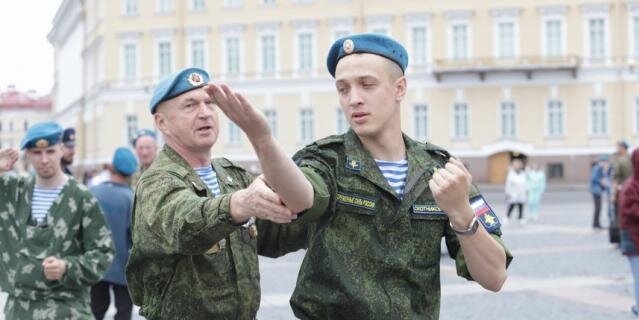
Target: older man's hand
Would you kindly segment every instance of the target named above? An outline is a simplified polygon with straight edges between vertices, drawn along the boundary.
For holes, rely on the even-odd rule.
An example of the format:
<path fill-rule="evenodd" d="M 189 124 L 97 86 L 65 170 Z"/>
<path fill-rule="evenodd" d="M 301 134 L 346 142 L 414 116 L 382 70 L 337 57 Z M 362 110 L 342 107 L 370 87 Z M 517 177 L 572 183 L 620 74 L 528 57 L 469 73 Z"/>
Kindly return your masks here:
<path fill-rule="evenodd" d="M 262 176 L 258 176 L 246 189 L 239 190 L 231 195 L 230 205 L 231 216 L 235 224 L 240 224 L 246 222 L 252 217 L 268 220 L 278 223 L 288 223 L 297 218 L 297 215 L 283 205 L 281 199 L 274 191 L 269 188 Z"/>

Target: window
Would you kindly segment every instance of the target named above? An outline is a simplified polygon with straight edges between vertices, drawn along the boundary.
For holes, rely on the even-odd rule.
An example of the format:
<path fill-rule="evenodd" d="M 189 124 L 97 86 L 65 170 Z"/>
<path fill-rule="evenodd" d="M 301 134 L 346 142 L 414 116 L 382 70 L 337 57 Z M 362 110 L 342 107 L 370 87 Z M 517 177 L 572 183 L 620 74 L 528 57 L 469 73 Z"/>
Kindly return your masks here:
<path fill-rule="evenodd" d="M 226 39 L 226 72 L 230 74 L 236 74 L 240 73 L 240 41 L 238 37 L 230 37 Z"/>
<path fill-rule="evenodd" d="M 193 11 L 203 11 L 205 8 L 205 0 L 191 0 L 191 7 Z"/>
<path fill-rule="evenodd" d="M 206 70 L 205 57 L 206 57 L 205 50 L 205 43 L 203 39 L 196 39 L 191 41 L 191 62 L 192 66 L 201 68 Z"/>
<path fill-rule="evenodd" d="M 501 134 L 502 138 L 514 138 L 516 135 L 516 110 L 514 102 L 502 102 L 500 110 L 501 118 Z"/>
<path fill-rule="evenodd" d="M 336 127 L 337 131 L 335 131 L 339 134 L 345 133 L 348 129 L 348 125 L 344 114 L 341 108 L 342 107 L 337 107 L 336 110 Z"/>
<path fill-rule="evenodd" d="M 272 6 L 276 5 L 276 0 L 262 0 L 262 4 L 266 6 Z"/>
<path fill-rule="evenodd" d="M 607 105 L 606 100 L 602 99 L 592 99 L 590 109 L 591 117 L 590 116 L 591 124 L 591 131 L 592 135 L 607 135 Z"/>
<path fill-rule="evenodd" d="M 593 18 L 588 20 L 589 30 L 588 34 L 589 38 L 590 47 L 589 52 L 590 57 L 595 58 L 604 58 L 606 54 L 605 46 L 606 42 L 605 35 L 605 22 L 603 18 Z"/>
<path fill-rule="evenodd" d="M 261 64 L 262 72 L 267 73 L 272 73 L 276 71 L 276 41 L 274 35 L 263 35 L 261 38 Z"/>
<path fill-rule="evenodd" d="M 469 112 L 467 104 L 463 103 L 456 103 L 454 106 L 454 138 L 459 139 L 463 139 L 468 138 L 469 132 L 469 116 L 468 112 Z"/>
<path fill-rule="evenodd" d="M 123 45 L 123 78 L 128 81 L 135 80 L 137 77 L 137 44 L 128 43 Z"/>
<path fill-rule="evenodd" d="M 560 56 L 564 54 L 563 51 L 562 39 L 563 37 L 563 25 L 561 20 L 546 20 L 545 23 L 545 56 Z"/>
<path fill-rule="evenodd" d="M 160 13 L 165 13 L 172 12 L 173 10 L 173 0 L 157 0 L 157 12 Z"/>
<path fill-rule="evenodd" d="M 547 131 L 548 135 L 552 137 L 562 136 L 564 133 L 564 110 L 563 105 L 561 101 L 554 100 L 548 102 L 547 109 L 547 126 L 548 124 Z"/>
<path fill-rule="evenodd" d="M 425 141 L 428 136 L 428 109 L 426 105 L 420 104 L 414 106 L 414 135 L 417 140 L 421 141 Z"/>
<path fill-rule="evenodd" d="M 240 143 L 241 135 L 240 128 L 233 122 L 229 120 L 228 123 L 228 128 L 229 132 L 228 143 L 231 144 L 238 144 Z"/>
<path fill-rule="evenodd" d="M 273 137 L 277 137 L 277 111 L 275 110 L 266 110 L 265 109 L 264 114 L 267 120 L 268 124 L 271 129 L 271 130 Z"/>
<path fill-rule="evenodd" d="M 426 27 L 422 26 L 418 27 L 414 27 L 411 29 L 412 33 L 412 56 L 411 54 L 412 63 L 417 66 L 423 66 L 427 64 L 427 32 Z"/>
<path fill-rule="evenodd" d="M 312 70 L 313 66 L 313 34 L 306 32 L 298 34 L 298 60 L 298 69 L 301 71 L 308 71 Z"/>
<path fill-rule="evenodd" d="M 452 58 L 455 60 L 463 60 L 468 58 L 468 27 L 462 24 L 452 25 Z"/>
<path fill-rule="evenodd" d="M 124 3 L 124 15 L 130 16 L 137 15 L 138 13 L 138 1 L 136 0 L 125 0 Z"/>
<path fill-rule="evenodd" d="M 314 141 L 314 135 L 313 110 L 308 108 L 300 109 L 300 139 L 302 143 L 308 143 Z"/>
<path fill-rule="evenodd" d="M 547 173 L 548 179 L 562 179 L 564 175 L 563 172 L 563 164 L 561 163 L 548 163 L 547 166 Z"/>
<path fill-rule="evenodd" d="M 169 42 L 158 42 L 159 65 L 159 77 L 163 77 L 171 73 L 172 71 L 171 43 Z"/>
<path fill-rule="evenodd" d="M 127 137 L 127 141 L 133 141 L 134 138 L 138 129 L 138 120 L 136 115 L 127 115 L 126 118 Z"/>
<path fill-rule="evenodd" d="M 243 0 L 224 0 L 224 7 L 230 7 L 232 8 L 241 7 L 243 3 Z"/>
<path fill-rule="evenodd" d="M 500 58 L 513 58 L 515 55 L 515 26 L 514 22 L 499 22 L 497 25 L 497 40 L 498 38 L 497 56 Z"/>
<path fill-rule="evenodd" d="M 634 16 L 636 17 L 633 17 L 632 33 L 633 37 L 632 40 L 632 44 L 633 56 L 635 57 L 639 57 L 639 16 Z"/>

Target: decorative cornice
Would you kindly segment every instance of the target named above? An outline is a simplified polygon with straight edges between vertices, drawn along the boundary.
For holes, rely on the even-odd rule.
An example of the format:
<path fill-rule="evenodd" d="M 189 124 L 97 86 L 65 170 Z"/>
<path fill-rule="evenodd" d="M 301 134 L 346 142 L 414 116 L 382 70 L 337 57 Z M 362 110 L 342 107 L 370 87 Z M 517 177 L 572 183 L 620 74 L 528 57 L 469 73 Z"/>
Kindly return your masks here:
<path fill-rule="evenodd" d="M 366 24 L 369 25 L 378 25 L 383 24 L 387 25 L 392 23 L 393 16 L 388 14 L 386 15 L 375 15 L 367 17 L 366 18 Z"/>
<path fill-rule="evenodd" d="M 297 29 L 301 29 L 306 28 L 310 29 L 315 28 L 318 26 L 319 22 L 318 20 L 294 20 L 290 22 L 292 28 Z"/>
<path fill-rule="evenodd" d="M 433 14 L 429 12 L 422 12 L 418 13 L 408 13 L 404 15 L 404 18 L 407 23 L 425 23 L 430 22 L 433 16 Z"/>
<path fill-rule="evenodd" d="M 184 30 L 187 35 L 205 35 L 211 32 L 211 27 L 209 26 L 189 26 L 191 27 L 186 27 L 185 30 Z"/>
<path fill-rule="evenodd" d="M 492 18 L 518 18 L 521 12 L 521 8 L 513 7 L 510 7 L 506 8 L 494 8 L 490 10 Z"/>
<path fill-rule="evenodd" d="M 151 31 L 151 33 L 153 36 L 154 37 L 169 37 L 173 36 L 177 33 L 177 29 L 175 28 L 167 28 L 165 29 L 156 29 Z"/>
<path fill-rule="evenodd" d="M 129 31 L 127 32 L 122 32 L 118 34 L 119 39 L 122 40 L 138 40 L 143 36 L 143 32 L 141 31 Z"/>
<path fill-rule="evenodd" d="M 267 32 L 278 31 L 281 26 L 281 22 L 271 21 L 266 21 L 262 22 L 259 22 L 255 23 L 255 27 L 258 32 Z"/>
<path fill-rule="evenodd" d="M 537 9 L 540 15 L 564 15 L 568 12 L 569 8 L 567 5 L 549 5 L 545 6 L 539 6 Z"/>
<path fill-rule="evenodd" d="M 220 25 L 219 28 L 220 32 L 224 34 L 235 33 L 243 33 L 245 29 L 245 24 L 241 24 L 237 23 L 238 24 L 232 24 Z"/>
<path fill-rule="evenodd" d="M 610 10 L 611 6 L 611 4 L 605 3 L 595 3 L 591 4 L 584 4 L 580 6 L 582 13 L 587 14 L 608 14 Z"/>
<path fill-rule="evenodd" d="M 351 17 L 339 17 L 337 18 L 332 18 L 328 20 L 329 24 L 332 28 L 339 27 L 347 27 L 352 28 L 355 22 L 355 18 Z"/>
<path fill-rule="evenodd" d="M 446 19 L 453 20 L 468 20 L 474 17 L 474 11 L 472 10 L 451 10 L 453 11 L 448 11 L 444 12 L 444 17 L 445 15 Z"/>

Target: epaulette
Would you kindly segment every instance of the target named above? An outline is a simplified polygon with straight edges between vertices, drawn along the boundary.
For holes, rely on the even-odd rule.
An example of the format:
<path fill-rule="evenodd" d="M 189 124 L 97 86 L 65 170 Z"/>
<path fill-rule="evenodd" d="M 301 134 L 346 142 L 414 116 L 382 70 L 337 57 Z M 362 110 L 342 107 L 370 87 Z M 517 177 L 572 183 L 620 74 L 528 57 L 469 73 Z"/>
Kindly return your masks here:
<path fill-rule="evenodd" d="M 338 135 L 333 135 L 320 139 L 309 145 L 310 146 L 314 144 L 318 146 L 318 147 L 322 147 L 334 144 L 343 144 L 344 142 L 344 136 L 345 135 L 342 134 Z"/>
<path fill-rule="evenodd" d="M 213 163 L 214 162 L 225 168 L 237 168 L 245 171 L 247 170 L 243 167 L 233 162 L 226 158 L 220 157 L 221 158 L 217 158 L 213 159 Z"/>

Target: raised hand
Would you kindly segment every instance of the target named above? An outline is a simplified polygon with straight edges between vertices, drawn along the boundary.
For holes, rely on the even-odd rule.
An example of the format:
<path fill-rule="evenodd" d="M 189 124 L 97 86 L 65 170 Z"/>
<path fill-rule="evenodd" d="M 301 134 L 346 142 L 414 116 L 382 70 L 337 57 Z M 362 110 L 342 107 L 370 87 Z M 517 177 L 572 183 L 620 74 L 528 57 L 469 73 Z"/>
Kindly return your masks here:
<path fill-rule="evenodd" d="M 213 100 L 221 110 L 225 113 L 227 117 L 241 128 L 252 142 L 264 138 L 270 138 L 271 132 L 267 119 L 261 112 L 253 107 L 244 96 L 239 93 L 233 91 L 225 84 L 218 85 L 212 84 L 208 84 L 205 88 Z"/>
<path fill-rule="evenodd" d="M 242 223 L 253 217 L 269 220 L 278 223 L 288 223 L 297 218 L 297 215 L 283 205 L 280 197 L 267 186 L 263 176 L 259 176 L 245 189 L 240 190 L 236 192 L 231 196 L 230 205 L 231 217 L 235 223 Z"/>
<path fill-rule="evenodd" d="M 45 277 L 49 280 L 60 280 L 66 271 L 66 263 L 64 260 L 51 256 L 49 256 L 43 260 L 42 264 L 44 271 Z"/>
<path fill-rule="evenodd" d="M 436 171 L 429 182 L 429 186 L 436 202 L 441 209 L 447 214 L 451 222 L 469 219 L 472 210 L 468 201 L 472 177 L 461 161 L 451 157 L 444 167 Z"/>
<path fill-rule="evenodd" d="M 19 153 L 17 150 L 9 148 L 4 148 L 6 149 L 0 149 L 0 173 L 3 172 L 11 170 L 13 166 L 18 159 L 19 157 Z"/>

